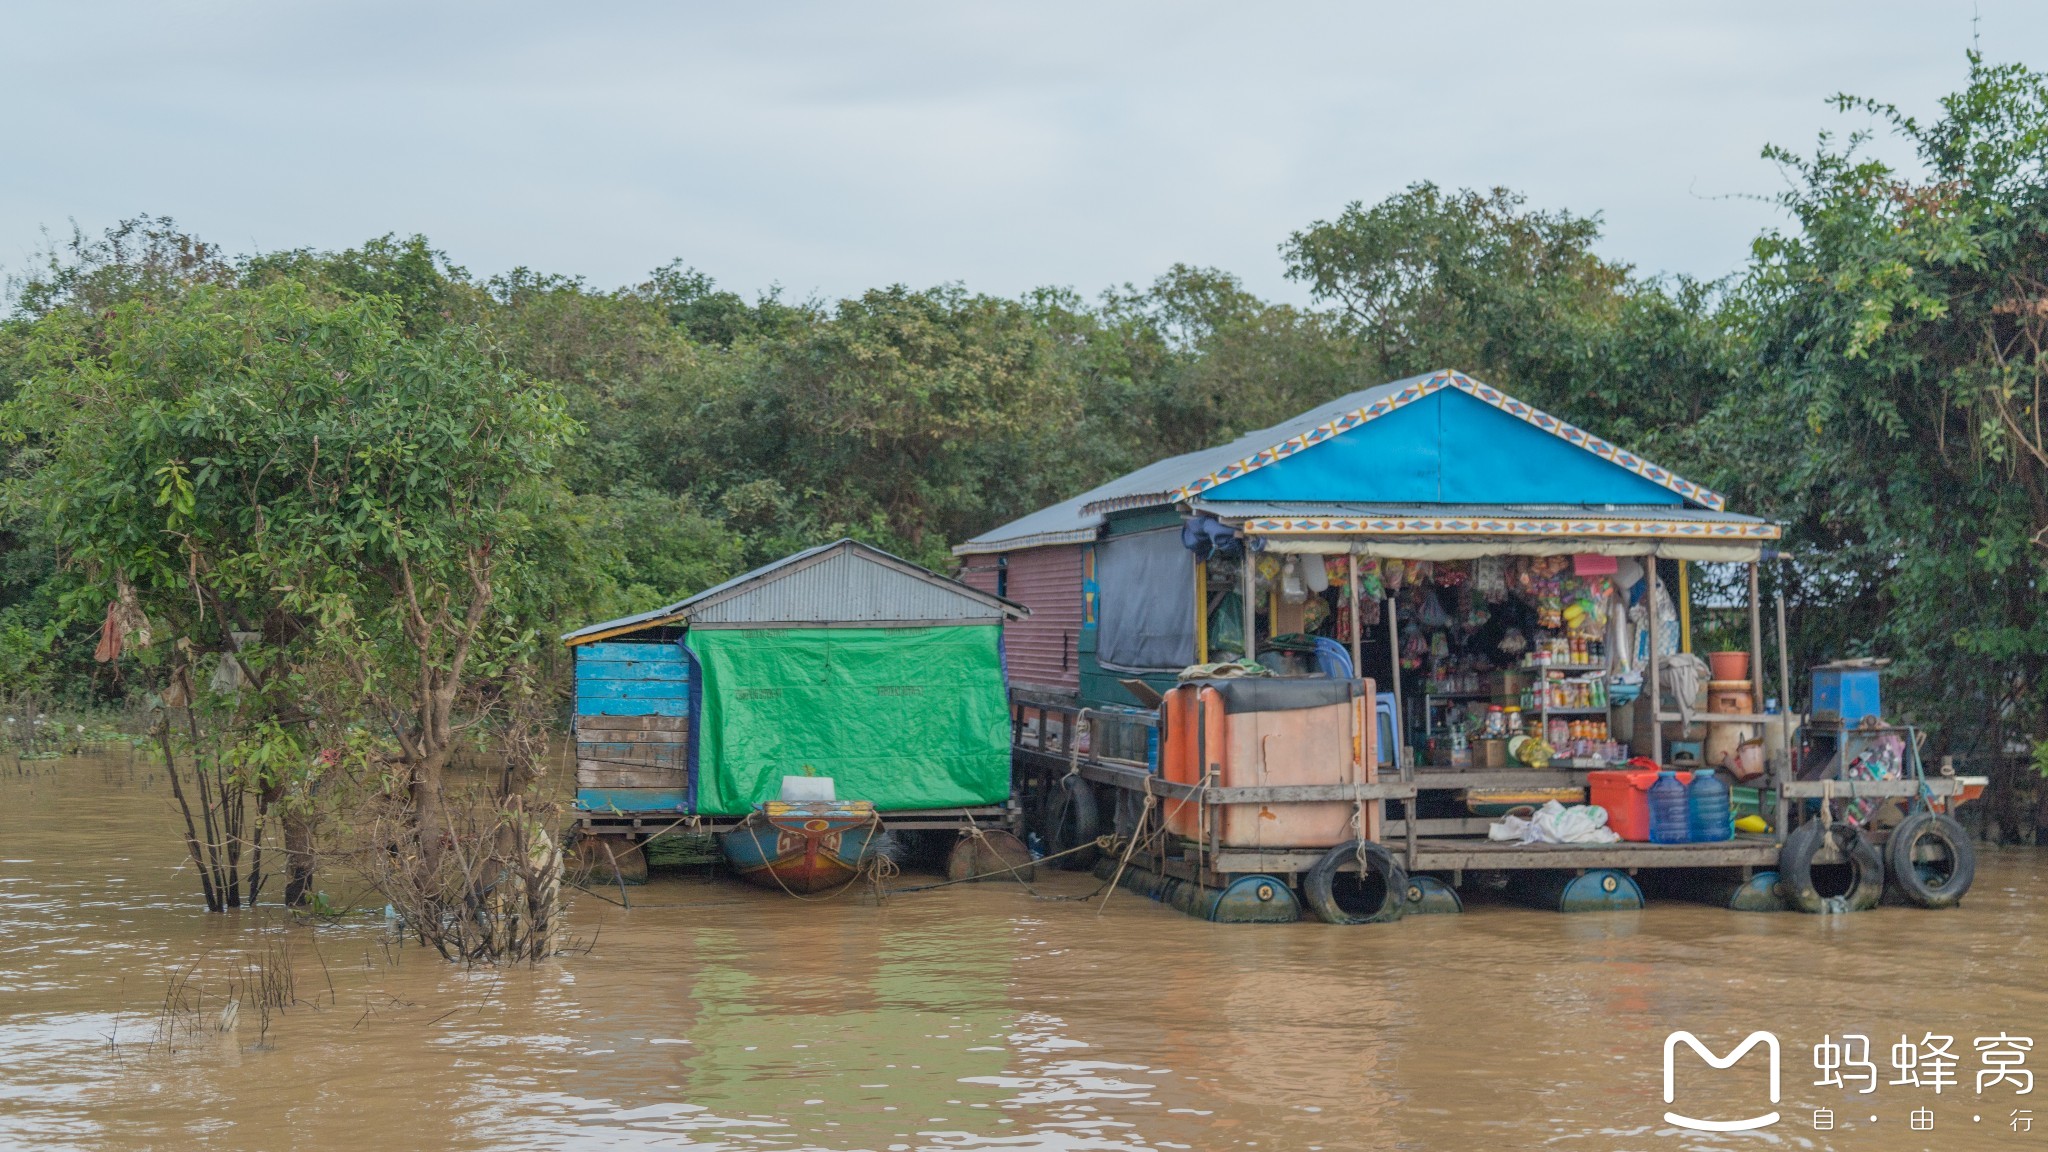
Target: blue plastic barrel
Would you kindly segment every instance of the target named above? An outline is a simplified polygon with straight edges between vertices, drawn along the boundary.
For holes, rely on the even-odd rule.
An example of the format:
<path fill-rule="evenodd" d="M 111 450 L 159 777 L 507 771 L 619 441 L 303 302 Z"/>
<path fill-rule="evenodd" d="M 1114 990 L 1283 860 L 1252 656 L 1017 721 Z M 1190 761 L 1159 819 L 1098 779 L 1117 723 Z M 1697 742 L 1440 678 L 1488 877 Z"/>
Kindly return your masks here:
<path fill-rule="evenodd" d="M 1648 798 L 1650 821 L 1649 838 L 1652 843 L 1684 843 L 1690 840 L 1690 808 L 1686 786 L 1673 771 L 1663 771 L 1649 790 Z"/>
<path fill-rule="evenodd" d="M 1688 825 L 1690 840 L 1697 842 L 1725 841 L 1733 838 L 1731 792 L 1716 772 L 1703 770 L 1695 773 L 1691 784 L 1686 793 L 1689 808 Z"/>

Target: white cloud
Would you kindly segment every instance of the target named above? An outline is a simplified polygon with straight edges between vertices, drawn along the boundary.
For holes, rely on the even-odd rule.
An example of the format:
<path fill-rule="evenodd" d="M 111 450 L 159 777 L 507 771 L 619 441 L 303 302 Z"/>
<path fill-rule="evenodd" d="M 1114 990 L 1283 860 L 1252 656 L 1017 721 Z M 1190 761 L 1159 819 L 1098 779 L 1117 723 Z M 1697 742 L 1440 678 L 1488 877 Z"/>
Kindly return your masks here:
<path fill-rule="evenodd" d="M 1921 113 L 1961 82 L 1976 9 L 1986 55 L 2008 61 L 2044 42 L 2048 9 L 2014 1 L 1722 5 L 1705 12 L 1633 4 L 1251 5 L 1158 3 L 649 5 L 58 5 L 12 10 L 0 26 L 0 91 L 10 112 L 0 130 L 0 262 L 16 266 L 38 243 L 38 226 L 99 228 L 140 211 L 168 214 L 232 250 L 345 246 L 384 232 L 423 232 L 476 272 L 525 265 L 618 285 L 677 255 L 736 289 L 841 295 L 886 282 L 953 282 L 1006 295 L 1051 282 L 1084 290 L 1148 279 L 1176 260 L 1228 267 L 1261 292 L 1295 300 L 1275 250 L 1292 229 L 1415 182 L 1521 188 L 1536 205 L 1605 214 L 1608 253 L 1648 269 L 1715 276 L 1735 269 L 1773 209 L 1753 199 L 1780 186 L 1757 152 L 1767 141 L 1808 148 L 1818 130 L 1862 126 L 1825 105 L 1841 89 L 1892 100 Z"/>

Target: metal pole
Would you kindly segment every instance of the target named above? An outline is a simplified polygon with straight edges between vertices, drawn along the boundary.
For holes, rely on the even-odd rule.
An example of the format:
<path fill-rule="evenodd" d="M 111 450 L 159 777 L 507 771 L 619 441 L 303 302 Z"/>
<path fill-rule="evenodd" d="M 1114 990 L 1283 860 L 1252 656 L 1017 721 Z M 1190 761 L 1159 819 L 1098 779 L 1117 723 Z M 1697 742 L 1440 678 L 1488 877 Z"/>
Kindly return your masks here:
<path fill-rule="evenodd" d="M 1257 651 L 1255 633 L 1255 582 L 1256 566 L 1249 536 L 1241 536 L 1243 561 L 1240 592 L 1243 615 L 1244 648 L 1243 659 L 1247 662 L 1255 661 Z"/>
<path fill-rule="evenodd" d="M 1660 584 L 1656 556 L 1646 557 L 1647 582 L 1645 594 L 1649 634 L 1647 679 L 1645 694 L 1648 698 L 1651 722 L 1650 758 L 1662 767 L 1663 761 L 1663 749 L 1661 699 L 1661 639 L 1656 594 Z"/>
<path fill-rule="evenodd" d="M 1759 570 L 1759 562 L 1753 561 L 1748 564 L 1751 669 L 1752 677 L 1752 703 L 1755 710 L 1762 711 L 1768 680 L 1762 654 L 1762 619 Z"/>
<path fill-rule="evenodd" d="M 1196 646 L 1196 663 L 1209 663 L 1209 650 L 1207 592 L 1207 564 L 1205 560 L 1192 554 L 1194 566 L 1194 596 L 1196 617 L 1194 623 Z"/>
<path fill-rule="evenodd" d="M 1786 822 L 1789 806 L 1783 790 L 1783 785 L 1797 775 L 1792 761 L 1793 751 L 1791 722 L 1796 713 L 1791 699 L 1792 681 L 1790 673 L 1786 606 L 1782 584 L 1776 595 L 1777 639 L 1779 666 L 1782 758 L 1775 769 L 1776 799 L 1776 819 L 1773 831 L 1780 842 L 1787 835 Z"/>
<path fill-rule="evenodd" d="M 1362 678 L 1362 623 L 1360 616 L 1358 561 L 1357 552 L 1353 550 L 1347 553 L 1347 592 L 1351 624 L 1350 651 L 1354 678 Z"/>
<path fill-rule="evenodd" d="M 1391 673 L 1390 677 L 1394 708 L 1394 752 L 1403 782 L 1411 779 L 1411 762 L 1405 751 L 1405 714 L 1403 708 L 1400 661 L 1400 633 L 1396 600 L 1390 590 L 1386 603 L 1386 618 L 1388 630 Z M 1408 804 L 1411 823 L 1413 818 L 1413 801 Z"/>

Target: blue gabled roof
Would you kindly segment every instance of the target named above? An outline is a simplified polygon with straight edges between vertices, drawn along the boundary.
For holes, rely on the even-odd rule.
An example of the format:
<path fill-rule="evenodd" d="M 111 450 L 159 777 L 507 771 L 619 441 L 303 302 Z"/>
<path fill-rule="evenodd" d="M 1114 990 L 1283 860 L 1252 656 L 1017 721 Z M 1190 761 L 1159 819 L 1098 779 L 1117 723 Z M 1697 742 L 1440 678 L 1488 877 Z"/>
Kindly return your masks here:
<path fill-rule="evenodd" d="M 955 548 L 960 555 L 1093 540 L 1107 511 L 1173 503 L 1200 495 L 1205 501 L 1254 500 L 1359 501 L 1377 503 L 1690 505 L 1714 512 L 1726 507 L 1719 494 L 1452 369 L 1360 390 L 1226 444 L 1163 460 L 980 535 Z"/>

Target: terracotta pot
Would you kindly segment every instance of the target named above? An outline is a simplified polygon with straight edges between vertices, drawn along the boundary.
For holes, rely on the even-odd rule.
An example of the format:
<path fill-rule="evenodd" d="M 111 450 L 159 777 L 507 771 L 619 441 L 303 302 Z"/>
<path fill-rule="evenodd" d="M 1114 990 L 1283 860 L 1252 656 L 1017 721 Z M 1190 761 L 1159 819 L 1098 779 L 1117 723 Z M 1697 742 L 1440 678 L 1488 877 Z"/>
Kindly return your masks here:
<path fill-rule="evenodd" d="M 1729 681 L 1748 680 L 1750 676 L 1750 653 L 1739 651 L 1722 651 L 1708 654 L 1710 673 L 1712 680 Z"/>

